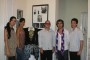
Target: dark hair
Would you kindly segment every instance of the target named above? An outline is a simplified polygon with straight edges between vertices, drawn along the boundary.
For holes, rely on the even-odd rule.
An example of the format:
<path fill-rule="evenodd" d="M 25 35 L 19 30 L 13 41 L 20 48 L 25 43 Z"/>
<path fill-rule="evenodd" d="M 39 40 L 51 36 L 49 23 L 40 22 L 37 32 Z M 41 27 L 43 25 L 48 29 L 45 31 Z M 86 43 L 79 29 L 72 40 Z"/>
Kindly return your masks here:
<path fill-rule="evenodd" d="M 18 26 L 20 26 L 20 24 L 23 20 L 25 23 L 25 18 L 20 18 Z"/>
<path fill-rule="evenodd" d="M 56 27 L 59 21 L 60 22 L 63 24 L 63 28 L 64 26 L 64 21 L 62 19 L 58 19 L 56 22 Z"/>
<path fill-rule="evenodd" d="M 16 19 L 17 18 L 13 16 L 11 17 L 10 18 L 9 22 L 6 24 L 5 29 L 7 29 L 8 37 L 9 40 L 11 36 L 11 32 L 10 23 L 8 23 L 12 21 L 12 19 Z"/>
<path fill-rule="evenodd" d="M 25 21 L 25 18 L 22 18 L 18 21 L 20 22 Z"/>
<path fill-rule="evenodd" d="M 74 21 L 75 21 L 77 25 L 78 23 L 78 19 L 77 18 L 73 18 L 71 21 L 71 22 Z"/>

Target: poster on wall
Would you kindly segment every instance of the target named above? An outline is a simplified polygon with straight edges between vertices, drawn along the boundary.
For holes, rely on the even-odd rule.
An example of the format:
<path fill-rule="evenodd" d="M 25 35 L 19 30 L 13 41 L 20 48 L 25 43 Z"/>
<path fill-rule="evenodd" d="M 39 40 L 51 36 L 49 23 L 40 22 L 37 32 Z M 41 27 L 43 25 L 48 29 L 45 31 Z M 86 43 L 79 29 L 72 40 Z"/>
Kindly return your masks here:
<path fill-rule="evenodd" d="M 22 18 L 23 18 L 23 10 L 19 9 L 17 9 L 17 16 L 16 25 L 16 29 L 18 27 L 19 23 L 19 19 Z"/>
<path fill-rule="evenodd" d="M 23 10 L 17 9 L 17 19 L 19 19 L 23 17 Z"/>
<path fill-rule="evenodd" d="M 32 8 L 32 21 L 33 27 L 38 28 L 44 28 L 44 23 L 47 19 L 48 21 L 48 8 L 49 8 L 48 4 L 43 4 L 41 5 L 33 5 Z"/>

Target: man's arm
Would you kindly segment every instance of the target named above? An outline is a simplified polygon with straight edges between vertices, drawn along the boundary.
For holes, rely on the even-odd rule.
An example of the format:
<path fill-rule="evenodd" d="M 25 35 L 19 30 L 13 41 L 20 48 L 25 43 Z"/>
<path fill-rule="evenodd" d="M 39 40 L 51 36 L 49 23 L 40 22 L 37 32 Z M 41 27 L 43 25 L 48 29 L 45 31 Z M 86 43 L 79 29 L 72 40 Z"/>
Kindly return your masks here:
<path fill-rule="evenodd" d="M 83 49 L 84 41 L 83 37 L 83 33 L 81 31 L 79 32 L 80 36 L 79 34 L 80 40 L 80 47 L 78 52 L 77 55 L 81 55 Z"/>
<path fill-rule="evenodd" d="M 83 48 L 84 41 L 82 39 L 80 42 L 80 48 L 77 54 L 77 55 L 81 55 Z"/>
<path fill-rule="evenodd" d="M 53 49 L 52 52 L 56 51 L 55 50 L 55 41 L 56 43 L 55 36 L 56 38 L 55 33 L 53 30 L 53 38 L 52 36 L 53 40 L 53 44 L 51 45 L 53 45 Z"/>
<path fill-rule="evenodd" d="M 43 53 L 42 44 L 42 38 L 40 30 L 38 33 L 38 42 L 39 40 L 38 44 L 39 42 L 40 53 Z"/>

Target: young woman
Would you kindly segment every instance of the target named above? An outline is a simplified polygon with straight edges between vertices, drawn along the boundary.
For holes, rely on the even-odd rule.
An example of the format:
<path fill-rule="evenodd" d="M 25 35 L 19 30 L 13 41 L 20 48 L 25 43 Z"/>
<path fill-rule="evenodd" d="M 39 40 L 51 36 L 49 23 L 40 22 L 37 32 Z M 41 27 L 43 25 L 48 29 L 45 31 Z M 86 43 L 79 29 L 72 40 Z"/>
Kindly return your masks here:
<path fill-rule="evenodd" d="M 12 16 L 9 21 L 5 27 L 4 31 L 4 35 L 5 49 L 5 53 L 7 57 L 8 60 L 15 60 L 16 50 L 16 36 L 13 26 L 15 25 L 16 21 L 16 17 Z"/>
<path fill-rule="evenodd" d="M 24 53 L 23 48 L 24 50 L 25 37 L 25 33 L 23 29 L 23 27 L 25 24 L 25 19 L 23 18 L 21 18 L 19 22 L 19 26 L 18 26 L 16 31 L 17 39 L 17 50 L 16 48 L 17 54 L 17 60 L 23 60 L 24 58 L 23 57 Z"/>

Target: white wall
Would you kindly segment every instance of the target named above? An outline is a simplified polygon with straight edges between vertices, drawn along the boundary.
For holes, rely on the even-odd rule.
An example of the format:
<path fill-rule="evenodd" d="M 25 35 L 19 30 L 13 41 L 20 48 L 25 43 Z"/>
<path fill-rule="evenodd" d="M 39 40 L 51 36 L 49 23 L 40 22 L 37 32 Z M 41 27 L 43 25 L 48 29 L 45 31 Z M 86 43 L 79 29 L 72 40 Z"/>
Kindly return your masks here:
<path fill-rule="evenodd" d="M 71 19 L 75 17 L 76 18 L 78 18 L 79 22 L 79 27 L 81 23 L 80 24 L 81 20 L 81 12 L 87 12 L 88 10 L 88 0 L 68 0 L 70 1 L 66 0 L 66 16 L 65 21 L 69 24 L 67 25 L 65 25 L 68 29 L 68 25 L 69 25 L 70 28 L 70 23 Z"/>
<path fill-rule="evenodd" d="M 49 4 L 49 13 L 48 17 L 49 15 L 48 20 L 50 20 L 52 25 L 51 26 L 52 29 L 55 29 L 55 12 L 56 0 L 27 0 L 27 11 L 26 16 L 27 14 L 26 18 L 27 22 L 26 20 L 26 26 L 28 27 L 32 26 L 32 5 L 36 5 L 45 4 Z"/>
<path fill-rule="evenodd" d="M 90 0 L 88 0 L 88 38 L 90 38 Z"/>
<path fill-rule="evenodd" d="M 88 0 L 60 0 L 59 3 L 59 9 L 58 7 L 59 11 L 59 18 L 63 19 L 65 22 L 65 27 L 68 29 L 71 27 L 70 24 L 72 18 L 78 18 L 79 22 L 79 27 L 81 23 L 80 24 L 81 20 L 81 12 L 88 12 Z"/>
<path fill-rule="evenodd" d="M 56 0 L 56 21 L 59 19 L 64 19 L 65 18 L 66 8 L 66 1 L 64 0 Z"/>
<path fill-rule="evenodd" d="M 26 15 L 26 6 L 27 0 L 13 0 L 13 8 L 12 6 L 13 10 L 13 15 L 17 17 L 17 9 L 23 10 L 23 16 L 25 19 Z"/>
<path fill-rule="evenodd" d="M 59 18 L 60 19 L 64 20 L 65 19 L 66 9 L 66 0 L 56 0 L 56 13 L 55 18 L 56 16 L 56 22 Z M 57 27 L 56 26 L 56 28 L 57 28 Z"/>
<path fill-rule="evenodd" d="M 5 56 L 4 58 L 4 46 L 3 48 L 4 44 L 4 40 L 3 35 L 4 37 L 4 28 L 3 30 L 4 24 L 4 20 L 5 18 L 3 17 L 6 17 L 5 13 L 6 13 L 5 9 L 6 11 L 5 6 L 6 5 L 5 0 L 0 0 L 0 60 L 4 60 Z M 3 4 L 2 5 L 2 3 L 3 3 Z"/>
<path fill-rule="evenodd" d="M 87 37 L 88 39 L 87 44 L 88 42 L 88 60 L 90 59 L 90 0 L 88 0 L 88 37 Z"/>

